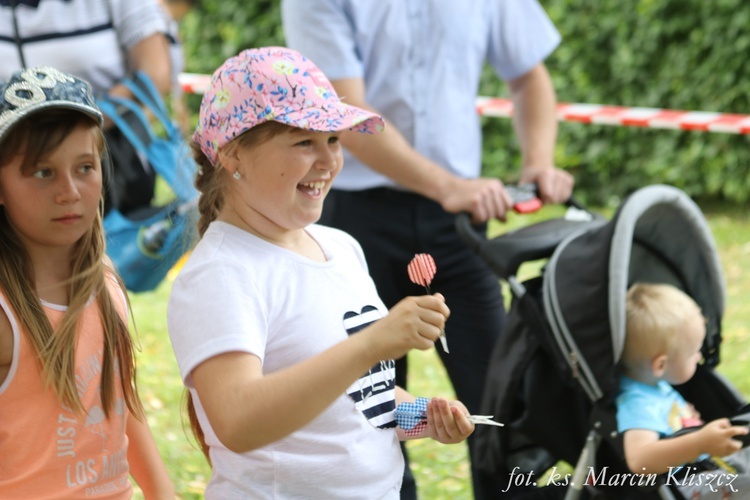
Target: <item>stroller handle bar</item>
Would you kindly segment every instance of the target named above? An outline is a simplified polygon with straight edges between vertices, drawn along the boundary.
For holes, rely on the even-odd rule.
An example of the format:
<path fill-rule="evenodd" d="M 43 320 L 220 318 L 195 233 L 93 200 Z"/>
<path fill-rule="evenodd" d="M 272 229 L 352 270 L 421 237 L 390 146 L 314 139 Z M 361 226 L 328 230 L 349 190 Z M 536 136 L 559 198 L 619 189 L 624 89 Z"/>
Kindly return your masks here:
<path fill-rule="evenodd" d="M 572 196 L 563 205 L 575 210 L 579 216 L 552 219 L 503 234 L 492 239 L 488 239 L 485 234 L 474 226 L 468 213 L 459 213 L 455 219 L 456 231 L 469 248 L 479 254 L 498 276 L 506 280 L 515 275 L 521 264 L 526 261 L 549 258 L 559 242 L 571 233 L 580 229 L 581 225 L 601 217 L 590 212 Z M 529 201 L 532 197 L 537 200 L 540 209 L 541 203 L 537 197 L 538 188 L 536 184 L 526 184 L 518 186 L 506 186 L 509 192 L 514 198 L 514 209 L 520 213 L 529 213 L 526 209 L 533 205 Z"/>

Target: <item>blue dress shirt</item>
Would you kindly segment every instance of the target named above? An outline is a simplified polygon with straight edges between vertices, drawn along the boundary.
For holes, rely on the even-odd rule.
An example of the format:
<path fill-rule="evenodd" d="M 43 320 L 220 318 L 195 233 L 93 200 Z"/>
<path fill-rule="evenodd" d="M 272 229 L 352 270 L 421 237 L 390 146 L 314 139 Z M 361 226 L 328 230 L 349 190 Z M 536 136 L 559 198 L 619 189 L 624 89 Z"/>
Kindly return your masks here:
<path fill-rule="evenodd" d="M 282 16 L 288 45 L 313 60 L 331 80 L 357 78 L 365 78 L 366 100 L 396 126 L 417 151 L 461 177 L 476 178 L 481 174 L 481 128 L 475 105 L 480 79 L 485 63 L 489 63 L 501 79 L 510 80 L 525 74 L 548 56 L 559 44 L 560 36 L 537 0 L 282 0 Z M 392 181 L 370 169 L 345 152 L 344 168 L 333 184 L 337 189 L 356 190 L 395 185 Z"/>

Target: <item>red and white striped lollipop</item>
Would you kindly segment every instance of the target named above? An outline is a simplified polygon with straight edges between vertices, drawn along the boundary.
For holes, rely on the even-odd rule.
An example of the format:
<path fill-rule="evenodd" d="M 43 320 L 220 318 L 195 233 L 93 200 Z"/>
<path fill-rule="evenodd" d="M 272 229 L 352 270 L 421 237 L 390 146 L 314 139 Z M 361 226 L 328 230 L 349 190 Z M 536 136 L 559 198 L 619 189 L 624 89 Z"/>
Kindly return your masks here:
<path fill-rule="evenodd" d="M 430 294 L 430 285 L 436 272 L 436 264 L 431 254 L 421 253 L 415 255 L 408 265 L 407 270 L 410 280 L 415 284 L 423 286 L 428 294 Z M 449 353 L 445 331 L 441 329 L 440 338 L 443 349 L 446 353 Z"/>
<path fill-rule="evenodd" d="M 420 254 L 416 254 L 408 264 L 407 269 L 410 280 L 414 283 L 425 287 L 428 293 L 430 293 L 429 286 L 433 279 L 436 271 L 436 265 L 433 257 L 429 254 L 422 253 Z"/>

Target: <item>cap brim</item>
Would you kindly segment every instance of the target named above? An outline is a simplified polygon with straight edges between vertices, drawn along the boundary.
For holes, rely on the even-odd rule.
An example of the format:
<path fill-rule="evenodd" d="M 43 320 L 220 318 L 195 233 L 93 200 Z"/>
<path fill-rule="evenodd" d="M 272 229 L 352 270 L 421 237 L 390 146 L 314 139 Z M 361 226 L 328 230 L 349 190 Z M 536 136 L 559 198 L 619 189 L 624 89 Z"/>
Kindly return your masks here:
<path fill-rule="evenodd" d="M 103 114 L 97 109 L 83 104 L 70 101 L 46 101 L 33 105 L 28 106 L 11 112 L 11 118 L 0 126 L 0 142 L 2 142 L 6 136 L 12 129 L 16 125 L 22 120 L 33 114 L 50 109 L 67 109 L 80 112 L 92 118 L 98 123 L 100 127 L 103 125 Z"/>
<path fill-rule="evenodd" d="M 336 132 L 351 130 L 356 132 L 373 134 L 381 132 L 384 127 L 384 121 L 378 114 L 367 111 L 358 107 L 339 102 L 335 102 L 322 107 L 313 107 L 287 113 L 273 117 L 273 120 L 282 123 L 298 128 L 321 132 Z"/>

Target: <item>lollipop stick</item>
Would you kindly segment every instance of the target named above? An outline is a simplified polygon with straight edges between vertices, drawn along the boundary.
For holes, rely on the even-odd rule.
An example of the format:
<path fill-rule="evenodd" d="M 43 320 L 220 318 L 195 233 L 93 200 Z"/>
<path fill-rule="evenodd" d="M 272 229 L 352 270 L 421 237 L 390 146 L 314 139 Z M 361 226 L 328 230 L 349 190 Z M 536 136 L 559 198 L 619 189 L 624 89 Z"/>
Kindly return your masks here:
<path fill-rule="evenodd" d="M 440 334 L 440 341 L 443 349 L 445 353 L 449 353 L 448 345 L 447 344 L 447 340 L 444 327 L 443 329 L 442 327 Z M 425 289 L 428 295 L 431 295 L 431 291 L 429 285 L 425 285 Z"/>
<path fill-rule="evenodd" d="M 445 353 L 449 353 L 448 345 L 447 344 L 447 340 L 445 332 L 445 329 L 443 328 L 440 333 L 440 339 L 442 347 Z"/>

